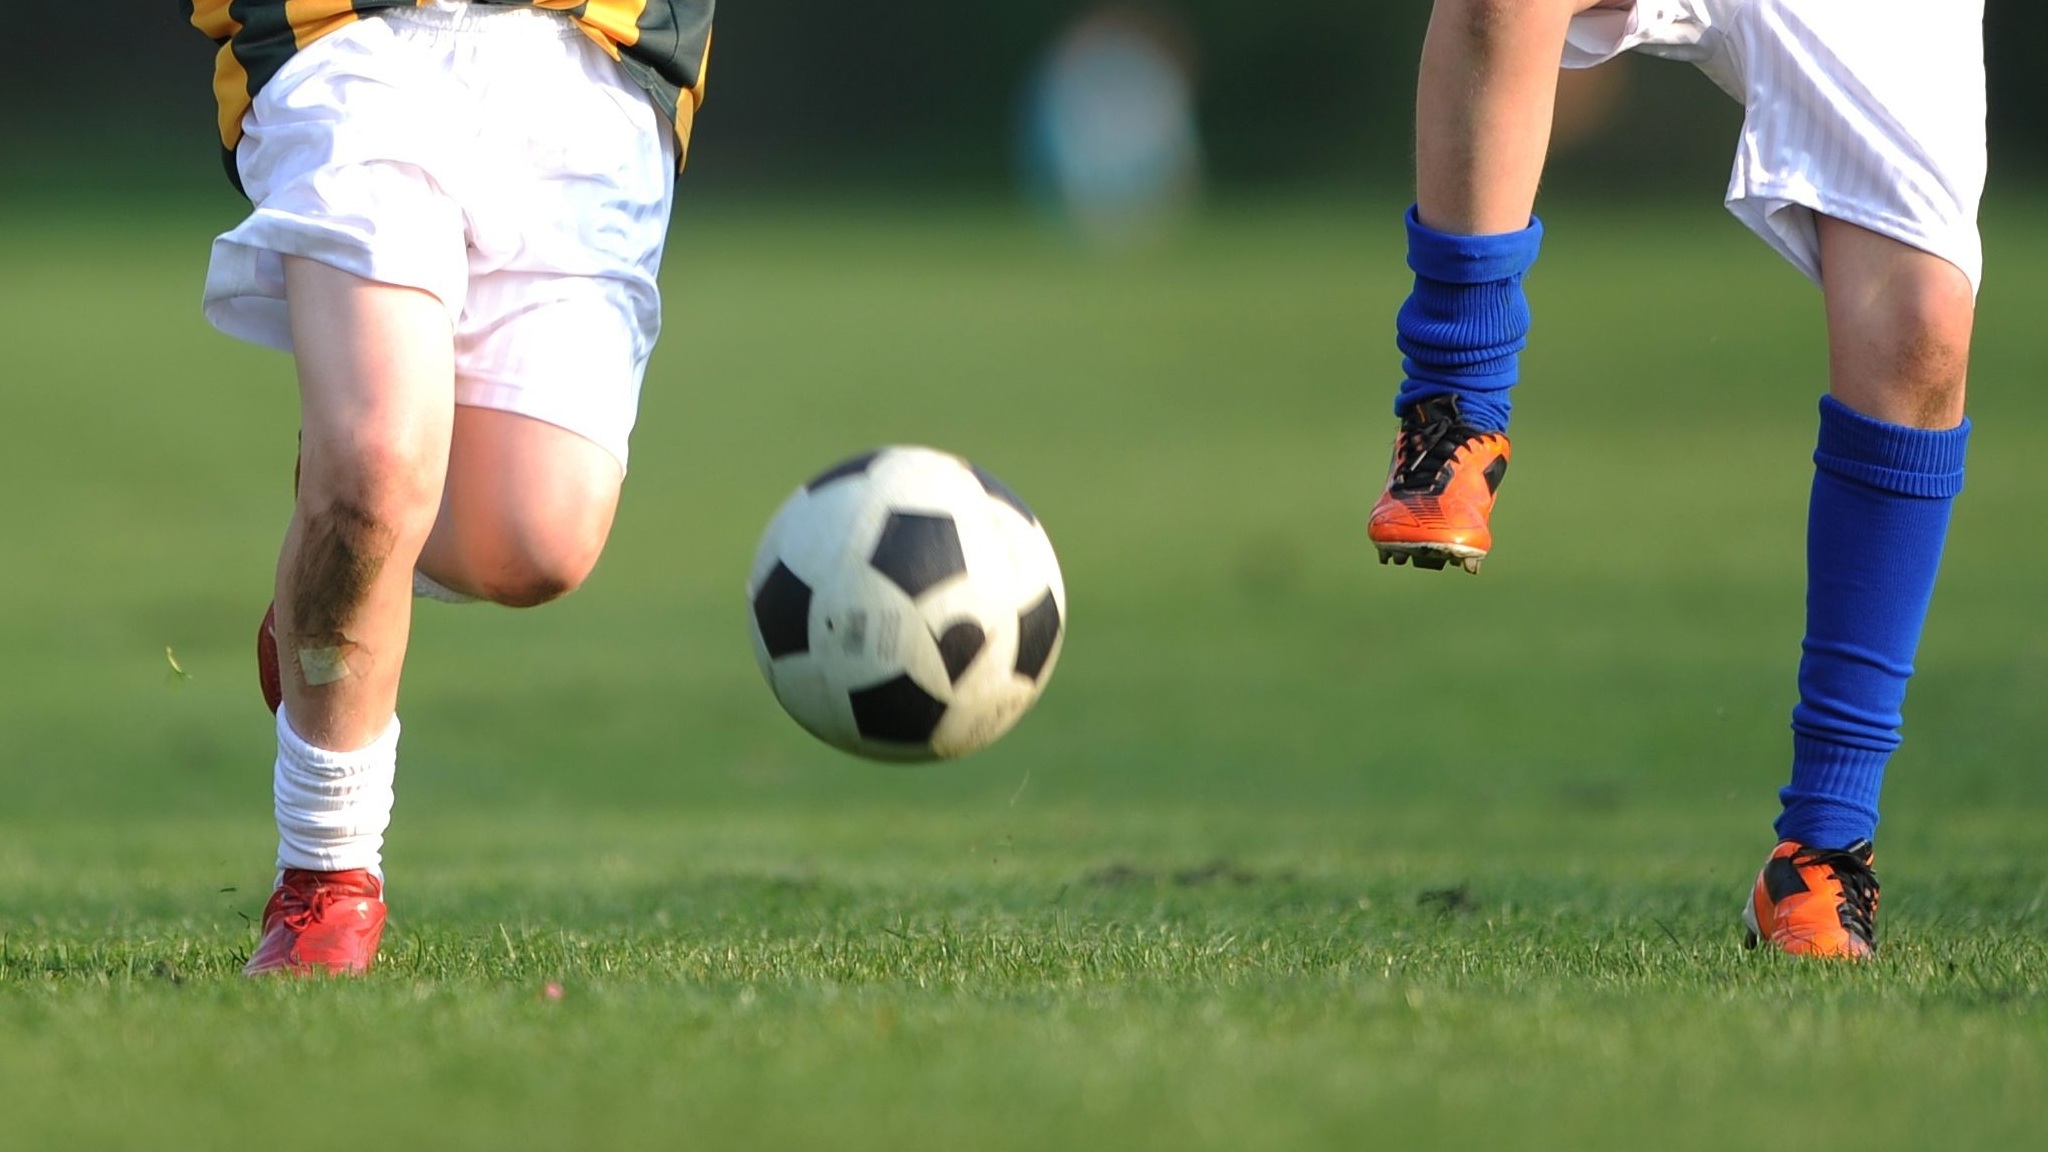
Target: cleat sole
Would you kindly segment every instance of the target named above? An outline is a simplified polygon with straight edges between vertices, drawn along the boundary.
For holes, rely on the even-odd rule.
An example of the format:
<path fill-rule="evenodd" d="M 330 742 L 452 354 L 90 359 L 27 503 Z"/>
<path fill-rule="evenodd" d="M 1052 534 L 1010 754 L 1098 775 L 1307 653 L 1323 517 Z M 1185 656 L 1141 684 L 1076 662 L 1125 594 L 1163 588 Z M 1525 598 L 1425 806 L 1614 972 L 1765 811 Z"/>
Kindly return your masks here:
<path fill-rule="evenodd" d="M 1477 575 L 1488 552 L 1465 545 L 1435 543 L 1375 542 L 1381 565 L 1391 563 L 1398 566 L 1412 562 L 1416 567 L 1431 570 L 1441 570 L 1453 564 L 1471 574 Z"/>

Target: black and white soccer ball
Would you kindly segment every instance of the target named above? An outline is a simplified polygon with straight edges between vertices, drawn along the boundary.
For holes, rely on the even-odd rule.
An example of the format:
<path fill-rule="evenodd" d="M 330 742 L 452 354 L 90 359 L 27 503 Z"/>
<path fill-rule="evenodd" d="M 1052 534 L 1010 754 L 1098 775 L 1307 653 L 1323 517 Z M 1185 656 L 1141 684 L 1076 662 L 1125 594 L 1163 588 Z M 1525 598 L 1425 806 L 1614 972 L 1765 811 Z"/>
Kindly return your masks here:
<path fill-rule="evenodd" d="M 781 706 L 802 726 L 832 746 L 869 758 L 903 761 L 958 757 L 986 746 L 1008 731 L 1039 696 L 1058 659 L 1066 625 L 1065 591 L 1054 549 L 1036 515 L 1009 487 L 958 456 L 928 448 L 895 446 L 849 458 L 823 471 L 787 498 L 764 531 L 748 581 L 754 651 Z"/>

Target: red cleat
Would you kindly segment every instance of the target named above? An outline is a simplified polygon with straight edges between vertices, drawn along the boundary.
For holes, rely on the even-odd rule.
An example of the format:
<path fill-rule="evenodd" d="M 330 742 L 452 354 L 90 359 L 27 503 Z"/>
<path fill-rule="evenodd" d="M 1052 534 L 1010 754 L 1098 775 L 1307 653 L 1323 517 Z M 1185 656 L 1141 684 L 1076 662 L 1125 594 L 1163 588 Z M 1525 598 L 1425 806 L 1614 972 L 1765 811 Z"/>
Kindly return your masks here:
<path fill-rule="evenodd" d="M 379 881 L 372 873 L 361 869 L 333 872 L 287 869 L 264 910 L 261 939 L 242 972 L 247 975 L 281 972 L 299 975 L 348 974 L 366 972 L 373 964 L 387 915 Z"/>
<path fill-rule="evenodd" d="M 259 687 L 269 711 L 276 715 L 282 704 L 282 688 L 277 639 L 275 635 L 275 606 L 274 601 L 267 609 L 259 628 L 256 643 Z M 293 490 L 295 499 L 300 488 L 302 459 L 295 460 Z"/>
<path fill-rule="evenodd" d="M 273 603 L 266 611 L 256 639 L 256 652 L 260 690 L 270 713 L 277 714 L 282 702 L 282 689 L 277 640 L 275 634 L 275 608 Z"/>

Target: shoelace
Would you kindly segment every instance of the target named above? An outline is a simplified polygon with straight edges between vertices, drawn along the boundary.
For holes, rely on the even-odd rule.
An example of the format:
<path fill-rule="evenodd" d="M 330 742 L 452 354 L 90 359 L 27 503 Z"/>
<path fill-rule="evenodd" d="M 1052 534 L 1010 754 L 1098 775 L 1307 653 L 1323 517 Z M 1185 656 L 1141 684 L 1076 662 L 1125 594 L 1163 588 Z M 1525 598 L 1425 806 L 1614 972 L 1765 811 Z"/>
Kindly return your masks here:
<path fill-rule="evenodd" d="M 1795 855 L 1792 860 L 1797 866 L 1821 865 L 1830 869 L 1842 889 L 1842 899 L 1836 908 L 1845 928 L 1868 944 L 1875 943 L 1875 921 L 1879 889 L 1878 881 L 1870 865 L 1862 856 L 1850 851 L 1837 849 L 1807 849 Z"/>
<path fill-rule="evenodd" d="M 288 889 L 298 900 L 300 907 L 285 912 L 281 918 L 282 922 L 294 931 L 303 933 L 321 918 L 329 908 L 347 896 L 332 885 L 315 884 L 309 893 L 301 889 Z"/>
<path fill-rule="evenodd" d="M 1424 401 L 1404 423 L 1401 436 L 1400 463 L 1388 486 L 1392 492 L 1440 495 L 1450 480 L 1450 464 L 1462 447 L 1483 433 L 1459 420 L 1455 407 L 1438 407 Z"/>

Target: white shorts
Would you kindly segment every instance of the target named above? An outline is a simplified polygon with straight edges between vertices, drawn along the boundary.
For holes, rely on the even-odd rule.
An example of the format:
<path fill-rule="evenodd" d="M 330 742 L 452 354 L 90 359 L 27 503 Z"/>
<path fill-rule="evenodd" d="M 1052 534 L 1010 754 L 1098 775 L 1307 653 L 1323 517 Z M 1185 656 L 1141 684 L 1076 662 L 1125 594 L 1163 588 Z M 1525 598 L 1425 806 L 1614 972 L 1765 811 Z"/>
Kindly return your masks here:
<path fill-rule="evenodd" d="M 256 97 L 236 157 L 253 213 L 213 243 L 203 307 L 210 322 L 229 335 L 287 351 L 292 346 L 283 283 L 283 256 L 306 257 L 371 280 L 425 290 L 446 306 L 455 345 L 455 403 L 515 412 L 567 428 L 607 448 L 624 466 L 644 371 L 660 327 L 658 272 L 673 191 L 675 154 L 672 134 L 650 101 L 609 57 L 561 14 L 532 8 L 480 8 L 444 0 L 426 8 L 386 10 L 321 37 L 292 57 Z"/>
<path fill-rule="evenodd" d="M 1986 173 L 1983 0 L 1640 0 L 1628 9 L 1594 9 L 1574 17 L 1563 60 L 1566 67 L 1591 67 L 1629 49 L 1692 62 L 1745 107 L 1746 116 L 1726 200 L 1729 210 L 1809 277 L 1820 279 L 1814 213 L 1847 221 L 1940 256 L 1981 284 L 1982 252 L 1976 217 Z"/>

